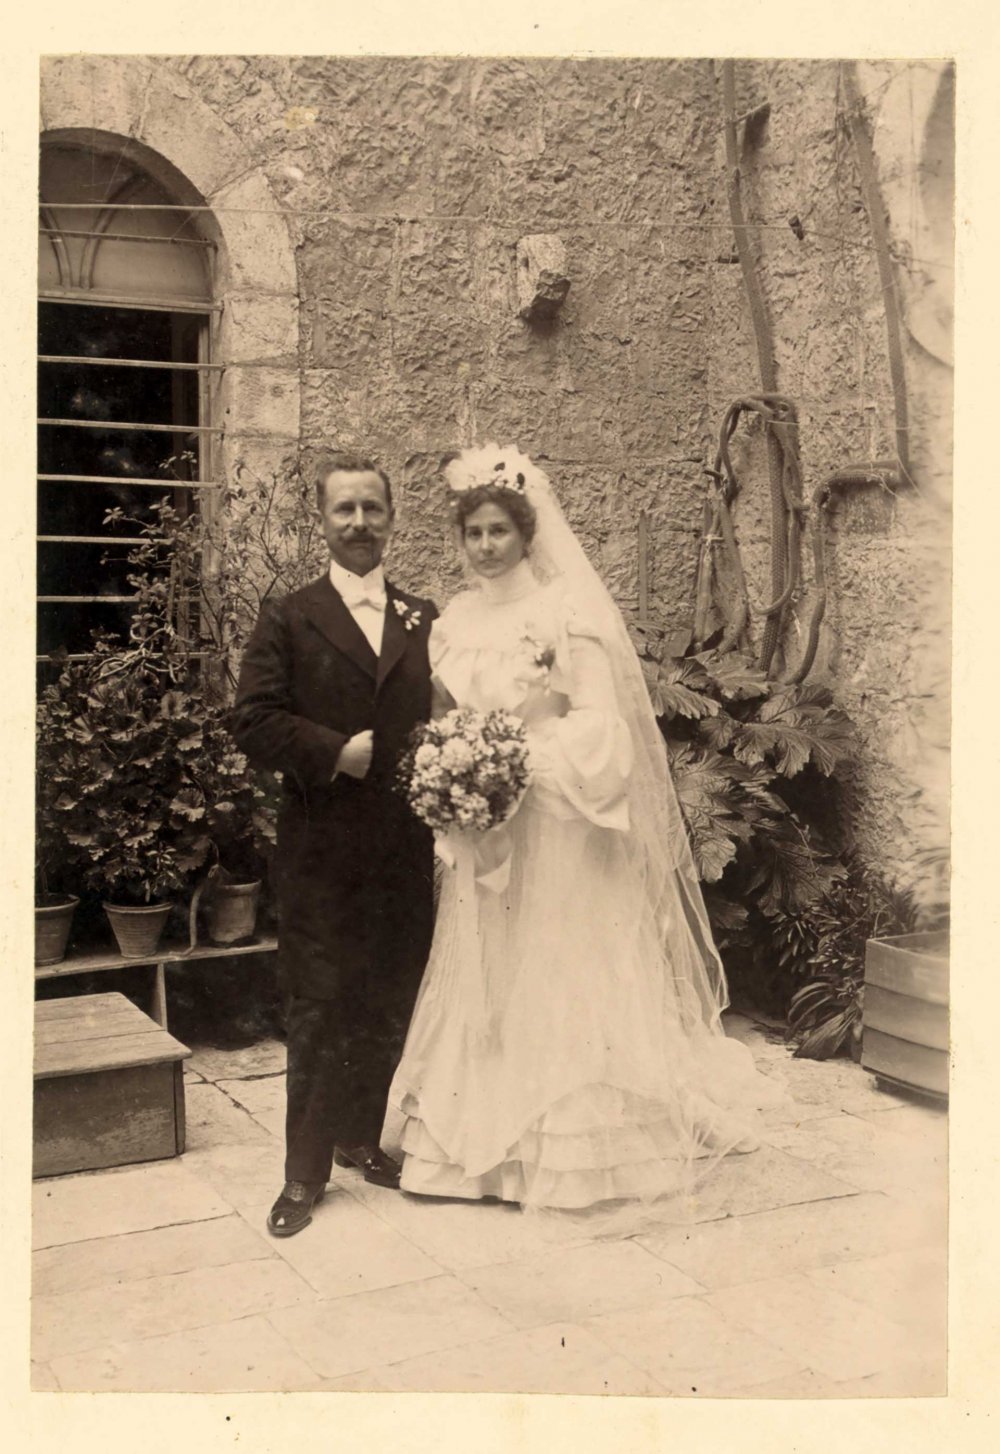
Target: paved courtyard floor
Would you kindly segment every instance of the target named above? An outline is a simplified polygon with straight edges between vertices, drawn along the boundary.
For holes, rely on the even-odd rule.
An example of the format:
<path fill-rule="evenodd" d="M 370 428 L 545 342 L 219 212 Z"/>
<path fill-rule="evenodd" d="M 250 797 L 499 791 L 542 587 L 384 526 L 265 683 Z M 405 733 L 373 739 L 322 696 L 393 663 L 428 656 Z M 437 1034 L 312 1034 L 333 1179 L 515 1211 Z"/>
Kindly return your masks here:
<path fill-rule="evenodd" d="M 186 1068 L 188 1150 L 175 1160 L 35 1182 L 33 1237 L 33 1388 L 38 1391 L 461 1391 L 705 1397 L 834 1398 L 943 1395 L 946 1390 L 946 1113 L 882 1091 L 853 1063 L 796 1061 L 775 1035 L 734 1015 L 728 1029 L 750 1045 L 762 1069 L 786 1081 L 790 1102 L 767 1113 L 766 1144 L 756 1153 L 727 1159 L 694 1223 L 619 1240 L 553 1241 L 531 1220 L 509 1206 L 426 1200 L 366 1185 L 356 1171 L 338 1172 L 309 1229 L 289 1240 L 269 1238 L 263 1222 L 281 1182 L 285 1047 L 275 1041 L 236 1051 L 197 1048 Z"/>

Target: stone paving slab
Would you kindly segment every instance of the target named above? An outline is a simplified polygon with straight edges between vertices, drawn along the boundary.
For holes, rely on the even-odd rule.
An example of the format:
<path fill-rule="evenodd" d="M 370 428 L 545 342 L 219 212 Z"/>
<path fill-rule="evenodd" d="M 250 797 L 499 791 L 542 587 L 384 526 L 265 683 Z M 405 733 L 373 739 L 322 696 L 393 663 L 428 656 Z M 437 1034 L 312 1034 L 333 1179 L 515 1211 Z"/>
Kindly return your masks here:
<path fill-rule="evenodd" d="M 725 1217 L 743 1216 L 778 1207 L 851 1195 L 858 1189 L 853 1185 L 802 1159 L 772 1146 L 763 1144 L 753 1153 L 729 1156 L 713 1169 L 706 1184 L 696 1193 L 694 1220 L 699 1222 Z"/>
<path fill-rule="evenodd" d="M 192 1175 L 215 1193 L 227 1210 L 248 1211 L 273 1202 L 281 1190 L 283 1182 L 283 1146 L 273 1137 L 267 1137 L 265 1141 L 246 1145 L 201 1147 L 185 1153 L 184 1164 Z"/>
<path fill-rule="evenodd" d="M 910 1133 L 898 1134 L 884 1119 L 893 1112 L 884 1112 L 877 1116 L 840 1115 L 811 1120 L 803 1125 L 772 1128 L 767 1133 L 770 1141 L 798 1158 L 822 1166 L 829 1173 L 859 1188 L 876 1191 L 891 1188 L 917 1192 L 930 1180 L 944 1179 L 945 1146 L 935 1147 L 935 1139 Z"/>
<path fill-rule="evenodd" d="M 273 1136 L 283 1139 L 285 1130 L 285 1078 L 283 1074 L 253 1079 L 224 1079 L 216 1083 L 232 1100 L 242 1107 L 263 1127 Z"/>
<path fill-rule="evenodd" d="M 860 1378 L 907 1361 L 912 1357 L 912 1330 L 871 1308 L 861 1312 L 856 1302 L 832 1290 L 824 1289 L 804 1274 L 792 1274 L 721 1289 L 708 1294 L 704 1301 L 725 1319 L 767 1339 L 801 1364 L 835 1381 Z"/>
<path fill-rule="evenodd" d="M 633 1242 L 603 1242 L 569 1251 L 548 1252 L 527 1260 L 465 1271 L 461 1280 L 518 1327 L 527 1328 L 559 1321 L 577 1322 L 623 1308 L 652 1304 L 704 1290 L 693 1279 L 658 1259 Z"/>
<path fill-rule="evenodd" d="M 441 1277 L 271 1313 L 269 1320 L 295 1352 L 327 1380 L 369 1367 L 376 1368 L 418 1355 L 462 1346 L 511 1331 L 509 1322 L 453 1277 Z"/>
<path fill-rule="evenodd" d="M 839 1058 L 825 1061 L 797 1059 L 784 1049 L 777 1073 L 793 1099 L 802 1107 L 812 1104 L 823 1104 L 830 1114 L 838 1110 L 858 1113 L 891 1109 L 912 1104 L 906 1097 L 878 1087 L 873 1076 L 851 1061 Z"/>
<path fill-rule="evenodd" d="M 63 1391 L 214 1393 L 245 1391 L 296 1391 L 317 1386 L 316 1374 L 290 1347 L 263 1316 L 251 1316 L 236 1321 L 136 1340 L 125 1340 L 97 1350 L 56 1358 L 55 1374 Z"/>
<path fill-rule="evenodd" d="M 791 1375 L 736 1391 L 733 1396 L 760 1399 L 827 1399 L 850 1400 L 878 1398 L 923 1398 L 944 1396 L 947 1391 L 947 1379 L 944 1364 L 938 1360 L 932 1363 L 908 1363 L 859 1378 L 836 1381 L 807 1368 Z"/>
<path fill-rule="evenodd" d="M 816 1269 L 936 1239 L 938 1228 L 927 1220 L 918 1204 L 904 1207 L 877 1193 L 863 1193 L 818 1203 L 811 1202 L 763 1211 L 752 1215 L 708 1222 L 693 1228 L 666 1228 L 637 1238 L 646 1249 L 710 1289 L 773 1277 L 776 1271 L 787 1272 Z"/>
<path fill-rule="evenodd" d="M 179 1159 L 93 1173 L 36 1181 L 33 1185 L 32 1245 L 37 1248 L 223 1216 L 231 1210 L 227 1204 Z"/>
<path fill-rule="evenodd" d="M 244 1212 L 246 1229 L 291 1266 L 322 1297 L 328 1299 L 440 1276 L 443 1269 L 430 1257 L 344 1191 L 333 1188 L 313 1211 L 314 1222 L 307 1232 L 290 1238 L 271 1238 L 265 1227 L 269 1203 Z"/>
<path fill-rule="evenodd" d="M 570 1246 L 587 1245 L 591 1239 L 579 1229 L 550 1227 L 510 1205 L 420 1197 L 369 1185 L 356 1172 L 343 1181 L 348 1192 L 446 1269 L 454 1271 L 516 1260 Z"/>
<path fill-rule="evenodd" d="M 66 1355 L 101 1348 L 119 1341 L 129 1341 L 236 1319 L 301 1302 L 315 1301 L 316 1293 L 280 1258 L 264 1258 L 95 1288 L 85 1291 L 35 1297 L 32 1304 L 34 1357 L 51 1363 Z"/>
<path fill-rule="evenodd" d="M 679 1298 L 659 1307 L 619 1312 L 589 1320 L 584 1326 L 610 1348 L 647 1372 L 672 1396 L 726 1397 L 753 1385 L 799 1373 L 804 1367 L 804 1358 L 779 1347 L 773 1340 L 742 1326 L 700 1298 Z"/>
<path fill-rule="evenodd" d="M 273 1248 L 263 1245 L 241 1218 L 233 1214 L 219 1218 L 44 1248 L 32 1254 L 32 1287 L 35 1298 L 81 1292 L 102 1287 L 274 1256 Z"/>
<path fill-rule="evenodd" d="M 209 1047 L 195 1048 L 187 1065 L 208 1082 L 284 1074 L 288 1052 L 284 1041 L 269 1039 L 250 1046 L 232 1049 Z"/>
<path fill-rule="evenodd" d="M 605 1344 L 579 1325 L 561 1323 L 512 1333 L 457 1348 L 433 1353 L 323 1383 L 325 1391 L 504 1393 L 656 1396 L 665 1392 L 655 1379 L 620 1355 L 611 1353 Z"/>
<path fill-rule="evenodd" d="M 908 1329 L 909 1334 L 906 1355 L 916 1361 L 944 1360 L 947 1343 L 947 1255 L 943 1247 L 923 1247 L 871 1257 L 811 1271 L 807 1275 L 814 1285 L 824 1290 L 831 1289 L 863 1306 L 889 1315 Z"/>
<path fill-rule="evenodd" d="M 205 1081 L 185 1088 L 187 1150 L 196 1150 L 204 1146 L 221 1145 L 243 1145 L 269 1142 L 274 1138 L 243 1106 L 237 1104 L 218 1086 Z"/>

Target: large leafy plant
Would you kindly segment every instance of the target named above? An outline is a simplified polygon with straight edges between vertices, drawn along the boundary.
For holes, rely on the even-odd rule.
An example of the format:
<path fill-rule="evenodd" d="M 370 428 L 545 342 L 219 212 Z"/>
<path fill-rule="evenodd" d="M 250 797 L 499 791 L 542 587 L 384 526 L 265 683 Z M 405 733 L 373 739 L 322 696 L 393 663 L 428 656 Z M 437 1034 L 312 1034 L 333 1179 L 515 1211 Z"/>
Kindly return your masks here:
<path fill-rule="evenodd" d="M 825 1059 L 845 1051 L 860 1059 L 864 994 L 866 944 L 868 939 L 910 932 L 919 917 L 910 896 L 894 892 L 858 860 L 851 859 L 844 877 L 802 915 L 799 926 L 808 943 L 804 972 L 806 980 L 793 994 L 788 1015 L 789 1028 L 797 1041 L 796 1056 Z"/>
<path fill-rule="evenodd" d="M 677 793 L 687 825 L 712 924 L 735 993 L 774 1013 L 784 1015 L 804 964 L 809 939 L 792 928 L 844 875 L 846 805 L 855 740 L 852 724 L 823 684 L 790 685 L 768 679 L 749 657 L 737 651 L 672 656 L 654 640 L 646 640 L 644 659 L 653 702 L 665 735 Z"/>
<path fill-rule="evenodd" d="M 65 664 L 57 682 L 44 689 L 38 710 L 40 735 L 46 742 L 47 793 L 59 818 L 60 834 L 73 851 L 86 886 L 112 902 L 143 904 L 164 900 L 183 890 L 209 857 L 210 845 L 203 818 L 193 802 L 187 760 L 197 747 L 201 722 L 198 700 L 173 682 L 161 663 L 139 651 L 123 650 L 109 639 L 97 639 L 91 660 Z"/>

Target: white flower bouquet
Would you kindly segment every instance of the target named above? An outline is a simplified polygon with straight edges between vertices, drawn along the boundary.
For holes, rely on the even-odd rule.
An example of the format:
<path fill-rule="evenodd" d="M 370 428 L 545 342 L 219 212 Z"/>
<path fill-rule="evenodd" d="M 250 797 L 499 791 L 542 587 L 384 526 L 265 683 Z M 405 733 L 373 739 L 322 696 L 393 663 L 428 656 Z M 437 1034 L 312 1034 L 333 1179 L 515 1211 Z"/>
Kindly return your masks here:
<path fill-rule="evenodd" d="M 530 782 L 527 740 L 520 718 L 500 708 L 482 714 L 469 708 L 456 708 L 416 729 L 412 746 L 400 764 L 399 785 L 416 815 L 437 833 L 446 833 L 453 829 L 484 831 L 504 823 L 517 808 Z"/>

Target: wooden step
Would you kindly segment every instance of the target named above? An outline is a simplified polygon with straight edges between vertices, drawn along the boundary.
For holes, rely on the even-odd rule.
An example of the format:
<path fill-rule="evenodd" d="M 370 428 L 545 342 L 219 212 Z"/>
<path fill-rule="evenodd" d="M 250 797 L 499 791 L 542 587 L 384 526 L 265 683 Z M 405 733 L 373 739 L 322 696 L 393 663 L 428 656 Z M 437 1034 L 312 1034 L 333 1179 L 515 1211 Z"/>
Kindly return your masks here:
<path fill-rule="evenodd" d="M 166 1158 L 182 1153 L 185 1141 L 183 1061 L 191 1052 L 118 992 L 39 1001 L 35 1007 L 33 1176 L 40 1177 Z"/>

